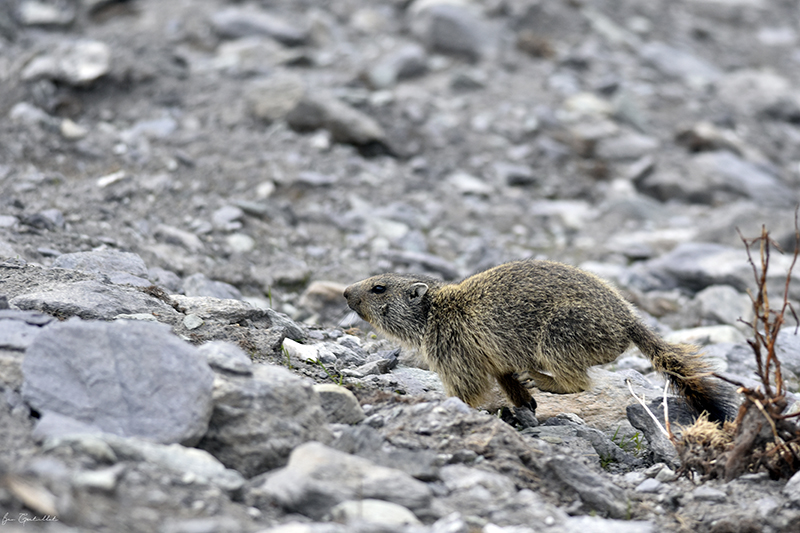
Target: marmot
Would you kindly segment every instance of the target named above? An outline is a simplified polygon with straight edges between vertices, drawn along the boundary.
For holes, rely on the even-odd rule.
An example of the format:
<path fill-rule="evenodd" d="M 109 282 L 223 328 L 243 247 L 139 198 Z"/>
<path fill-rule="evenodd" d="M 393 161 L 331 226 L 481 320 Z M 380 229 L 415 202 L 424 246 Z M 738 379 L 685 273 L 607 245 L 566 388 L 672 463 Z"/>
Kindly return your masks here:
<path fill-rule="evenodd" d="M 494 377 L 509 400 L 517 407 L 537 407 L 529 391 L 517 378 L 526 372 L 540 390 L 556 393 L 576 393 L 589 388 L 588 367 L 612 362 L 633 343 L 649 358 L 656 369 L 666 374 L 672 385 L 698 414 L 705 411 L 711 420 L 722 421 L 728 417 L 728 405 L 717 384 L 708 377 L 710 369 L 691 346 L 666 342 L 648 328 L 637 316 L 632 307 L 611 285 L 594 275 L 572 266 L 545 260 L 524 260 L 505 263 L 452 284 L 425 276 L 387 274 L 375 276 L 349 286 L 344 292 L 349 307 L 383 333 L 419 350 L 428 364 L 440 376 L 447 394 L 458 397 L 475 408 L 491 388 L 490 377 Z"/>

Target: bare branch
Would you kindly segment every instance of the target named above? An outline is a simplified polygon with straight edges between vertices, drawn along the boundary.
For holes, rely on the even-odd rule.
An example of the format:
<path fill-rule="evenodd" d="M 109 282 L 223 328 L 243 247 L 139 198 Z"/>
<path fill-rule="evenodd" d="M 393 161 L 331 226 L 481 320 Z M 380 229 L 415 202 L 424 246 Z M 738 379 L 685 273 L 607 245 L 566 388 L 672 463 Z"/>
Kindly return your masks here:
<path fill-rule="evenodd" d="M 737 381 L 719 374 L 717 373 L 712 373 L 713 376 L 721 380 L 725 381 L 742 389 L 747 388 L 743 384 Z"/>

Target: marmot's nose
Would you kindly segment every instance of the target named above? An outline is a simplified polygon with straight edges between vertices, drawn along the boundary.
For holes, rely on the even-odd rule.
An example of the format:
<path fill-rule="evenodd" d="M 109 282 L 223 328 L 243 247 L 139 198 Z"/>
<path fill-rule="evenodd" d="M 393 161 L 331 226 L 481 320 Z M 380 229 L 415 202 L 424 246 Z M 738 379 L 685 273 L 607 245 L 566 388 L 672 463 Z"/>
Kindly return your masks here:
<path fill-rule="evenodd" d="M 349 296 L 351 292 L 351 286 L 349 286 L 344 290 L 343 294 L 345 298 L 349 300 Z"/>

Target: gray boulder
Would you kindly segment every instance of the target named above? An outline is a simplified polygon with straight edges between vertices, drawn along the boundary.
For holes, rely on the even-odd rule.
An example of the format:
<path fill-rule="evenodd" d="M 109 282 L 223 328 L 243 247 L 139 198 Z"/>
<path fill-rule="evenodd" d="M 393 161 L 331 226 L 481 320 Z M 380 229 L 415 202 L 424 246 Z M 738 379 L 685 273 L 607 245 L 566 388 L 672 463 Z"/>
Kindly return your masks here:
<path fill-rule="evenodd" d="M 414 43 L 403 46 L 384 55 L 372 66 L 364 71 L 363 76 L 366 82 L 374 89 L 387 89 L 393 87 L 399 80 L 412 77 L 423 73 L 427 68 L 427 55 L 422 47 Z"/>
<path fill-rule="evenodd" d="M 29 311 L 23 311 L 12 309 L 0 309 L 0 349 L 18 350 L 22 351 L 28 348 L 38 334 L 43 331 L 43 327 L 55 321 L 54 317 L 40 313 Z"/>
<path fill-rule="evenodd" d="M 210 297 L 222 299 L 228 299 L 243 300 L 241 292 L 233 285 L 223 282 L 210 279 L 205 275 L 201 273 L 197 273 L 185 278 L 183 286 L 186 297 Z"/>
<path fill-rule="evenodd" d="M 21 367 L 25 350 L 31 345 L 38 334 L 42 332 L 45 326 L 56 320 L 53 317 L 35 312 L 10 309 L 0 309 L 0 388 L 7 387 L 17 391 L 21 387 L 23 379 Z"/>
<path fill-rule="evenodd" d="M 237 39 L 243 37 L 256 35 L 269 37 L 287 46 L 297 46 L 305 43 L 308 38 L 308 33 L 305 29 L 292 24 L 266 11 L 252 8 L 242 8 L 230 7 L 214 13 L 210 18 L 211 26 L 220 37 Z"/>
<path fill-rule="evenodd" d="M 195 444 L 205 432 L 211 414 L 213 374 L 205 360 L 195 348 L 174 336 L 167 326 L 148 322 L 88 322 L 72 319 L 62 323 L 51 325 L 38 335 L 28 349 L 22 367 L 24 378 L 22 393 L 24 400 L 33 408 L 41 412 L 52 411 L 116 435 L 144 437 L 157 442 Z"/>
<path fill-rule="evenodd" d="M 332 437 L 325 425 L 326 417 L 320 405 L 319 396 L 310 384 L 284 368 L 273 365 L 254 365 L 252 376 L 217 375 L 214 390 L 214 409 L 208 431 L 199 446 L 211 453 L 227 466 L 237 470 L 248 478 L 286 464 L 290 454 L 295 447 L 309 440 L 329 441 Z"/>
<path fill-rule="evenodd" d="M 40 311 L 63 317 L 77 316 L 86 319 L 110 320 L 121 314 L 132 314 L 151 313 L 166 317 L 173 317 L 178 313 L 169 305 L 137 289 L 96 280 L 86 280 L 73 283 L 59 284 L 43 291 L 23 294 L 11 299 L 9 303 L 19 309 Z"/>
<path fill-rule="evenodd" d="M 800 504 L 800 472 L 797 472 L 791 477 L 782 490 L 782 492 L 792 503 L 796 505 Z"/>
<path fill-rule="evenodd" d="M 332 141 L 360 146 L 365 146 L 373 144 L 384 145 L 387 141 L 385 132 L 380 124 L 370 116 L 331 95 L 316 93 L 305 95 L 295 108 L 286 115 L 287 122 L 291 128 L 301 132 L 310 131 L 322 128 L 330 131 Z"/>
<path fill-rule="evenodd" d="M 216 370 L 241 375 L 252 375 L 253 369 L 253 363 L 249 356 L 238 346 L 232 343 L 225 341 L 211 341 L 199 347 L 199 353 L 205 355 L 210 366 Z"/>
<path fill-rule="evenodd" d="M 376 465 L 369 460 L 332 449 L 318 442 L 309 442 L 295 448 L 286 467 L 259 479 L 246 493 L 245 498 L 248 504 L 261 507 L 273 505 L 317 519 L 321 518 L 336 505 L 347 500 L 368 498 L 391 502 L 417 512 L 429 506 L 432 498 L 432 491 L 426 484 L 401 471 Z"/>
<path fill-rule="evenodd" d="M 741 69 L 729 73 L 720 79 L 717 85 L 717 93 L 721 101 L 739 113 L 744 114 L 762 113 L 774 108 L 783 102 L 792 101 L 797 102 L 797 97 L 793 90 L 791 81 L 777 73 L 769 70 Z"/>
<path fill-rule="evenodd" d="M 322 407 L 331 423 L 352 424 L 356 424 L 362 421 L 366 416 L 355 395 L 349 390 L 341 386 L 330 383 L 314 384 L 314 388 L 321 398 Z"/>
<path fill-rule="evenodd" d="M 627 499 L 623 490 L 612 482 L 571 458 L 563 455 L 555 455 L 546 459 L 545 463 L 550 472 L 562 482 L 572 488 L 578 493 L 586 508 L 614 518 L 625 518 L 628 510 Z"/>
<path fill-rule="evenodd" d="M 643 192 L 662 201 L 675 200 L 696 203 L 715 205 L 743 198 L 752 200 L 762 205 L 789 207 L 796 201 L 796 194 L 780 179 L 768 170 L 748 161 L 729 151 L 720 150 L 701 153 L 690 159 L 686 169 L 657 171 L 643 178 L 638 185 Z"/>
<path fill-rule="evenodd" d="M 73 454 L 85 454 L 99 461 L 107 463 L 117 463 L 122 461 L 145 462 L 165 471 L 193 478 L 196 482 L 203 483 L 208 482 L 225 491 L 234 491 L 240 489 L 246 481 L 238 472 L 226 468 L 216 459 L 207 452 L 178 444 L 159 444 L 137 437 L 123 437 L 106 433 L 94 433 L 90 430 L 76 425 L 69 429 L 65 425 L 65 421 L 49 421 L 51 427 L 39 437 L 44 437 L 44 447 L 50 450 L 56 450 L 60 448 L 70 448 Z"/>
<path fill-rule="evenodd" d="M 421 8 L 416 9 L 412 21 L 412 31 L 431 51 L 463 57 L 473 61 L 480 59 L 486 52 L 487 44 L 493 36 L 487 31 L 486 24 L 477 12 L 463 5 L 446 2 L 429 2 Z"/>
<path fill-rule="evenodd" d="M 490 499 L 494 501 L 506 501 L 512 498 L 517 491 L 512 478 L 491 470 L 485 470 L 460 464 L 452 464 L 441 467 L 440 474 L 441 480 L 448 492 L 445 504 L 464 514 L 471 514 L 482 505 L 481 502 Z"/>
<path fill-rule="evenodd" d="M 586 425 L 579 417 L 566 414 L 561 414 L 546 421 L 538 427 L 525 429 L 523 433 L 534 435 L 538 437 L 551 436 L 573 443 L 577 440 L 582 440 L 588 443 L 592 452 L 583 455 L 591 459 L 596 458 L 600 461 L 613 462 L 625 465 L 634 465 L 638 462 L 636 458 L 624 450 L 603 432 L 595 428 Z"/>
<path fill-rule="evenodd" d="M 749 296 L 740 292 L 728 285 L 712 285 L 699 292 L 695 297 L 692 304 L 701 319 L 713 323 L 734 325 L 742 328 L 746 326 L 739 321 L 741 320 L 749 323 L 753 316 L 753 307 Z"/>
<path fill-rule="evenodd" d="M 282 119 L 299 104 L 306 92 L 303 79 L 296 76 L 285 74 L 276 74 L 267 78 L 255 80 L 247 85 L 245 89 L 245 99 L 253 116 L 269 123 Z"/>
<path fill-rule="evenodd" d="M 727 150 L 723 150 L 697 154 L 691 161 L 690 171 L 692 178 L 706 184 L 713 194 L 715 190 L 735 196 L 751 199 L 762 205 L 772 205 L 789 207 L 795 204 L 796 193 L 775 175 Z"/>
<path fill-rule="evenodd" d="M 628 419 L 633 426 L 642 431 L 648 442 L 648 446 L 657 462 L 663 462 L 676 468 L 680 465 L 678 455 L 674 445 L 663 432 L 664 425 L 664 417 L 663 398 L 649 402 L 648 407 L 658 420 L 658 423 L 649 415 L 641 404 L 631 404 L 627 409 Z M 689 427 L 694 421 L 694 417 L 682 398 L 668 397 L 667 402 L 672 433 L 678 434 L 681 427 Z"/>
<path fill-rule="evenodd" d="M 64 254 L 56 258 L 53 263 L 53 267 L 74 269 L 86 272 L 106 274 L 113 283 L 128 284 L 142 286 L 147 286 L 151 284 L 148 280 L 148 271 L 145 263 L 138 255 L 128 252 L 124 252 L 112 249 L 99 249 L 87 252 L 79 252 Z"/>
<path fill-rule="evenodd" d="M 654 68 L 666 77 L 676 79 L 681 79 L 692 85 L 703 85 L 717 80 L 722 75 L 721 71 L 717 66 L 707 62 L 689 50 L 675 48 L 662 42 L 650 42 L 641 47 L 640 52 L 642 58 Z"/>
<path fill-rule="evenodd" d="M 636 274 L 642 274 L 651 281 L 658 280 L 657 284 L 647 288 L 654 289 L 668 290 L 679 287 L 695 291 L 700 291 L 712 285 L 729 285 L 741 293 L 756 287 L 751 265 L 747 261 L 746 251 L 741 247 L 733 247 L 713 243 L 687 242 L 678 245 L 670 252 L 652 260 L 635 265 L 632 271 Z M 769 293 L 773 295 L 781 295 L 785 287 L 786 274 L 792 258 L 787 255 L 771 254 L 767 280 Z M 790 288 L 790 297 L 796 299 L 800 294 L 800 284 L 794 282 Z M 758 261 L 757 250 L 752 250 L 753 260 Z M 794 272 L 793 279 L 798 278 L 798 273 Z"/>

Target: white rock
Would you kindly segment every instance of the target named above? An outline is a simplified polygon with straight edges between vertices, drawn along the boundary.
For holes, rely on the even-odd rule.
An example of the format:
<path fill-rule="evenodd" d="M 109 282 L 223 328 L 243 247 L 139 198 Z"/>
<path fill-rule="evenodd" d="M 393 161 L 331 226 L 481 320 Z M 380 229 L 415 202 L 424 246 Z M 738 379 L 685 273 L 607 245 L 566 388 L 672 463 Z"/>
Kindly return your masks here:
<path fill-rule="evenodd" d="M 361 500 L 349 500 L 342 502 L 331 509 L 331 516 L 334 521 L 347 524 L 353 522 L 364 522 L 388 526 L 421 525 L 421 523 L 411 511 L 398 504 L 385 501 L 372 499 L 365 499 Z"/>
<path fill-rule="evenodd" d="M 643 493 L 655 493 L 659 491 L 663 485 L 663 483 L 653 478 L 649 478 L 640 483 L 635 489 L 636 492 Z"/>
<path fill-rule="evenodd" d="M 693 491 L 693 494 L 696 500 L 719 502 L 724 502 L 727 498 L 727 494 L 719 489 L 716 489 L 707 485 L 702 485 Z"/>
<path fill-rule="evenodd" d="M 447 182 L 456 190 L 461 193 L 467 195 L 490 196 L 494 191 L 493 187 L 482 180 L 472 175 L 462 171 L 459 171 L 452 174 L 447 178 Z"/>
<path fill-rule="evenodd" d="M 605 116 L 610 115 L 613 111 L 613 107 L 611 103 L 589 92 L 582 92 L 568 98 L 564 103 L 564 109 L 582 116 Z"/>
<path fill-rule="evenodd" d="M 792 476 L 786 484 L 781 491 L 791 501 L 795 504 L 800 503 L 800 472 L 797 472 Z"/>
<path fill-rule="evenodd" d="M 238 230 L 243 224 L 239 221 L 244 215 L 244 211 L 239 207 L 231 205 L 225 205 L 214 211 L 212 215 L 212 224 L 217 228 L 226 231 Z"/>
<path fill-rule="evenodd" d="M 68 140 L 76 140 L 85 137 L 88 133 L 88 129 L 76 123 L 68 118 L 62 120 L 60 127 L 60 132 L 63 137 Z"/>
<path fill-rule="evenodd" d="M 124 179 L 128 176 L 127 172 L 123 170 L 120 170 L 96 179 L 96 183 L 99 188 L 104 188 L 112 184 L 120 181 Z"/>
<path fill-rule="evenodd" d="M 226 242 L 233 252 L 240 253 L 246 253 L 252 251 L 255 247 L 255 240 L 248 235 L 241 233 L 237 233 L 230 235 L 226 238 Z"/>
<path fill-rule="evenodd" d="M 314 345 L 304 345 L 292 340 L 288 338 L 285 338 L 282 344 L 282 346 L 289 356 L 297 358 L 303 361 L 310 361 L 314 362 L 318 360 L 319 356 L 319 349 Z"/>
<path fill-rule="evenodd" d="M 193 330 L 198 328 L 204 324 L 204 320 L 196 314 L 187 314 L 183 320 L 183 325 L 189 330 Z"/>
<path fill-rule="evenodd" d="M 314 388 L 320 396 L 320 402 L 323 409 L 326 413 L 330 422 L 334 423 L 355 424 L 363 420 L 366 416 L 357 399 L 351 391 L 341 386 L 330 383 L 314 384 Z"/>
<path fill-rule="evenodd" d="M 75 13 L 74 9 L 70 9 L 70 4 L 54 4 L 32 0 L 28 0 L 20 3 L 16 13 L 18 21 L 23 25 L 28 26 L 63 26 L 71 24 L 75 18 Z"/>
<path fill-rule="evenodd" d="M 665 336 L 665 340 L 671 342 L 704 345 L 724 343 L 736 343 L 745 342 L 745 336 L 738 330 L 734 327 L 729 325 L 719 325 L 717 326 L 708 326 L 681 330 L 675 331 Z"/>
<path fill-rule="evenodd" d="M 109 46 L 102 42 L 93 40 L 80 40 L 60 43 L 53 49 L 45 54 L 34 57 L 22 71 L 21 76 L 24 81 L 45 78 L 66 82 L 72 85 L 86 85 L 105 75 L 109 72 L 111 63 L 111 51 Z"/>

